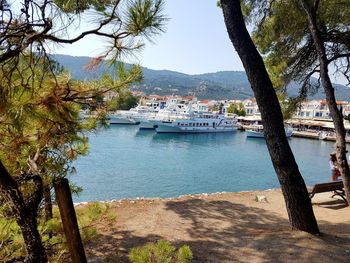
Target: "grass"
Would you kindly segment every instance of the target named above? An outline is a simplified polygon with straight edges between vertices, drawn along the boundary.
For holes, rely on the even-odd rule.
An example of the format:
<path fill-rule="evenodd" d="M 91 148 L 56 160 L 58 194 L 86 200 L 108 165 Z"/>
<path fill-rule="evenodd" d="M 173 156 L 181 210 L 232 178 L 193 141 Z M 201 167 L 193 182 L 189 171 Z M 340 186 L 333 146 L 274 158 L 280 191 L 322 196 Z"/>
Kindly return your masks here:
<path fill-rule="evenodd" d="M 6 216 L 8 212 L 6 207 L 0 207 L 0 262 L 4 262 L 19 258 L 23 258 L 25 254 L 24 243 L 20 229 L 15 220 Z M 38 228 L 42 238 L 43 243 L 50 258 L 50 262 L 64 262 L 67 255 L 67 248 L 65 242 L 65 237 L 63 231 L 58 209 L 56 206 L 53 210 L 53 218 L 46 222 L 39 218 L 39 224 Z M 76 212 L 81 235 L 84 244 L 92 240 L 99 234 L 96 225 L 102 218 L 112 222 L 116 220 L 116 215 L 112 212 L 110 204 L 94 202 L 82 206 L 76 207 Z"/>
<path fill-rule="evenodd" d="M 189 263 L 192 259 L 193 255 L 191 250 L 187 244 L 179 248 L 178 250 L 167 241 L 165 240 L 160 240 L 153 243 L 148 243 L 144 246 L 132 248 L 129 254 L 129 258 L 132 263 Z"/>

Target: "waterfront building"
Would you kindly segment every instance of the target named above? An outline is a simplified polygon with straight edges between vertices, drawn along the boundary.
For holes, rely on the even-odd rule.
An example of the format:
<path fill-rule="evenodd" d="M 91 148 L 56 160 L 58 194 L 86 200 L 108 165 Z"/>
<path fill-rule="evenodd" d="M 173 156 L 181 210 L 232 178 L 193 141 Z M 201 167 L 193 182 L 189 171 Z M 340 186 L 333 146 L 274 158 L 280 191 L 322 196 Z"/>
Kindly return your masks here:
<path fill-rule="evenodd" d="M 255 98 L 250 98 L 252 99 L 246 99 L 242 101 L 244 110 L 247 116 L 259 116 L 261 115 L 259 110 L 258 105 Z"/>
<path fill-rule="evenodd" d="M 326 100 L 322 99 L 324 100 L 316 100 L 306 101 L 301 104 L 301 106 L 295 114 L 294 117 L 300 119 L 319 120 L 331 121 L 331 118 L 328 106 Z M 347 101 L 337 101 L 338 108 L 343 110 L 342 111 L 344 116 L 346 116 L 350 114 L 350 103 Z"/>

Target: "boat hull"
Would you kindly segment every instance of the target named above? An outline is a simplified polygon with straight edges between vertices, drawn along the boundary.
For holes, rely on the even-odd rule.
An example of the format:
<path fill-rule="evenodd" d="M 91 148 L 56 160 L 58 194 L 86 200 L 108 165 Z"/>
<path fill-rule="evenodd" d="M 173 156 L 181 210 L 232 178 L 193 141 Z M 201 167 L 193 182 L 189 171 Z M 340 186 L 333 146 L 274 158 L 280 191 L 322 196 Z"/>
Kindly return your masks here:
<path fill-rule="evenodd" d="M 164 124 L 158 124 L 156 130 L 157 133 L 212 133 L 229 132 L 233 132 L 237 130 L 237 127 L 232 126 L 228 127 L 214 127 L 216 128 L 210 127 L 182 127 Z"/>
<path fill-rule="evenodd" d="M 116 116 L 110 115 L 109 118 L 109 124 L 125 124 L 134 125 L 138 124 L 138 122 L 132 118 L 130 117 Z"/>
<path fill-rule="evenodd" d="M 140 129 L 155 129 L 155 125 L 149 121 L 145 120 L 144 121 L 140 121 L 139 128 Z"/>
<path fill-rule="evenodd" d="M 262 131 L 246 130 L 246 136 L 252 138 L 264 138 L 264 132 Z M 287 138 L 288 138 L 292 136 L 292 129 L 287 129 L 286 127 L 285 132 Z"/>
<path fill-rule="evenodd" d="M 264 138 L 264 134 L 263 132 L 248 130 L 246 130 L 246 136 L 252 138 Z"/>

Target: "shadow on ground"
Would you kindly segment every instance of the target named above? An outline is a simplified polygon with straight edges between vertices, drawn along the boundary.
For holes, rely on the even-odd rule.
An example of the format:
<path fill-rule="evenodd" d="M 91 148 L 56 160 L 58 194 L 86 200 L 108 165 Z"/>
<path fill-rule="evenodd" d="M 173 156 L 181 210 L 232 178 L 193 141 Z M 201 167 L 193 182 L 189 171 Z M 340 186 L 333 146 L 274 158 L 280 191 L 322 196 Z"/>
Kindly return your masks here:
<path fill-rule="evenodd" d="M 330 209 L 337 210 L 345 208 L 349 205 L 341 199 L 332 199 L 334 200 L 325 201 L 313 202 L 313 205 L 317 205 L 321 207 Z"/>
<path fill-rule="evenodd" d="M 194 256 L 193 262 L 278 262 L 350 262 L 350 219 L 348 224 L 333 225 L 328 222 L 320 221 L 319 226 L 323 234 L 319 236 L 314 236 L 298 231 L 291 231 L 287 220 L 278 214 L 273 214 L 261 208 L 249 207 L 229 201 L 215 200 L 189 199 L 185 200 L 167 201 L 163 212 L 171 211 L 177 215 L 171 223 L 167 234 L 159 235 L 156 230 L 147 235 L 139 236 L 136 232 L 131 232 L 121 226 L 110 229 L 110 232 L 100 236 L 88 246 L 90 252 L 96 256 L 90 258 L 90 262 L 127 262 L 127 252 L 133 247 L 161 239 L 167 239 L 178 247 L 187 243 L 192 249 Z M 179 227 L 185 229 L 186 237 L 178 233 Z M 144 222 L 146 228 L 153 222 Z"/>

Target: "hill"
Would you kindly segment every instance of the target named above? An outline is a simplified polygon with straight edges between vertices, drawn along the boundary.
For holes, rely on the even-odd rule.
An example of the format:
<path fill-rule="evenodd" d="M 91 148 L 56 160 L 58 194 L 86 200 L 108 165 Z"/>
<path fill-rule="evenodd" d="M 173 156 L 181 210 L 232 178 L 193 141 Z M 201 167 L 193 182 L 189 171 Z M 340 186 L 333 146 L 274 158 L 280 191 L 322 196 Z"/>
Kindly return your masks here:
<path fill-rule="evenodd" d="M 151 94 L 168 95 L 170 94 L 183 95 L 195 94 L 198 98 L 217 99 L 243 99 L 253 97 L 253 93 L 251 89 L 246 75 L 244 71 L 223 71 L 212 73 L 199 74 L 191 75 L 174 71 L 166 70 L 155 70 L 143 67 L 143 71 L 144 79 L 142 83 L 137 83 L 130 88 L 136 91 L 142 91 L 147 95 Z M 95 71 L 85 71 L 83 66 L 88 63 L 91 58 L 82 56 L 77 57 L 65 55 L 53 55 L 54 59 L 71 72 L 73 78 L 78 79 L 92 79 L 97 78 L 102 74 L 107 72 L 111 73 L 111 69 L 105 64 Z M 336 95 L 338 100 L 349 100 L 350 96 L 350 87 L 335 84 Z M 287 89 L 289 96 L 297 96 L 299 89 L 299 85 L 292 83 Z M 320 99 L 325 98 L 323 91 L 318 91 L 317 93 L 309 97 L 309 99 Z"/>

